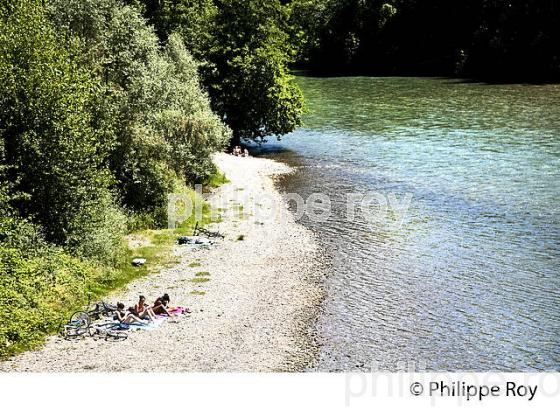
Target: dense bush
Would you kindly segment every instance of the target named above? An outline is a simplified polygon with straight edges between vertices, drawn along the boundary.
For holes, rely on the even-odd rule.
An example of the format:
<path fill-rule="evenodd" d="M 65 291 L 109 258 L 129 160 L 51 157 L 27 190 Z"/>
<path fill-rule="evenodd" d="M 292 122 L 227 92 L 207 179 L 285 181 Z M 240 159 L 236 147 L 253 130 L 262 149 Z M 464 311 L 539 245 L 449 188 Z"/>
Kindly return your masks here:
<path fill-rule="evenodd" d="M 35 0 L 0 0 L 0 358 L 37 344 L 85 300 L 86 291 L 91 288 L 99 295 L 139 274 L 126 262 L 131 256 L 122 243 L 126 228 L 146 228 L 161 225 L 165 218 L 167 193 L 187 190 L 186 184 L 202 180 L 215 171 L 210 154 L 224 147 L 230 137 L 230 131 L 211 110 L 208 98 L 199 85 L 197 64 L 186 50 L 180 38 L 172 35 L 164 47 L 136 9 L 116 0 L 54 0 L 47 2 L 48 10 Z"/>
<path fill-rule="evenodd" d="M 42 342 L 44 336 L 54 330 L 69 311 L 83 301 L 85 287 L 95 282 L 95 278 L 101 274 L 101 270 L 76 258 L 71 257 L 61 249 L 47 243 L 42 237 L 37 227 L 19 216 L 17 210 L 9 204 L 15 198 L 10 189 L 12 184 L 6 178 L 6 167 L 0 165 L 0 342 L 0 360 L 22 349 L 32 347 Z M 3 150 L 0 145 L 0 159 Z"/>
<path fill-rule="evenodd" d="M 107 161 L 114 144 L 110 134 L 96 127 L 94 113 L 101 97 L 99 84 L 86 69 L 82 68 L 75 55 L 77 48 L 70 42 L 64 44 L 35 2 L 20 0 L 13 2 L 1 2 L 0 13 L 0 132 L 4 149 L 3 161 L 14 190 L 26 194 L 13 201 L 22 216 L 31 218 L 39 225 L 47 241 L 64 246 L 76 254 L 103 262 L 114 262 L 118 256 L 124 225 L 123 217 L 116 207 L 109 189 L 114 180 L 107 168 Z"/>
<path fill-rule="evenodd" d="M 143 214 L 160 224 L 164 222 L 160 216 L 177 175 L 187 183 L 200 182 L 215 170 L 210 155 L 223 148 L 230 138 L 229 130 L 211 110 L 207 96 L 200 87 L 196 63 L 178 36 L 171 36 L 164 48 L 160 49 L 158 38 L 135 7 L 123 5 L 119 0 L 53 0 L 50 4 L 50 13 L 57 26 L 64 28 L 69 35 L 80 37 L 83 45 L 82 57 L 103 82 L 108 100 L 106 107 L 114 121 L 112 127 L 116 136 L 116 146 L 111 157 L 111 168 L 118 181 L 118 186 L 123 205 L 134 212 Z"/>
<path fill-rule="evenodd" d="M 300 124 L 304 109 L 303 96 L 288 67 L 293 61 L 295 49 L 288 35 L 288 9 L 278 0 L 136 0 L 135 3 L 143 3 L 146 15 L 155 26 L 163 42 L 173 33 L 180 35 L 187 47 L 201 63 L 200 71 L 203 82 L 208 90 L 213 108 L 233 131 L 232 145 L 237 145 L 242 137 L 262 141 L 269 136 L 280 136 L 292 131 Z"/>
<path fill-rule="evenodd" d="M 16 248 L 4 246 L 0 242 L 0 359 L 25 348 L 32 347 L 42 342 L 45 335 L 57 329 L 61 322 L 79 303 L 84 301 L 84 291 L 89 283 L 99 279 L 102 270 L 70 256 L 58 248 L 46 246 L 31 256 Z"/>

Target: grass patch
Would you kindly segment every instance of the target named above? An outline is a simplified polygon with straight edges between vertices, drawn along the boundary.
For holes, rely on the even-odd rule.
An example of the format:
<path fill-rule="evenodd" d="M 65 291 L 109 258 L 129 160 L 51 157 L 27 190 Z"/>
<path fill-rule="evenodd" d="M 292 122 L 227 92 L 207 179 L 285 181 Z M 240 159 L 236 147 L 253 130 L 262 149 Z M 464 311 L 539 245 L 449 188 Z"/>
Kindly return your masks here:
<path fill-rule="evenodd" d="M 197 295 L 202 296 L 206 294 L 206 292 L 204 291 L 194 290 L 190 292 L 190 294 L 195 295 Z"/>
<path fill-rule="evenodd" d="M 195 223 L 195 216 L 193 213 L 189 218 L 174 229 L 146 230 L 134 232 L 135 237 L 143 238 L 147 245 L 127 251 L 127 257 L 117 268 L 117 272 L 115 280 L 109 283 L 105 289 L 100 289 L 94 293 L 100 296 L 107 293 L 110 290 L 121 287 L 135 278 L 141 277 L 175 265 L 180 262 L 180 258 L 172 254 L 172 249 L 176 242 L 178 236 L 185 235 L 191 235 L 193 231 Z M 215 222 L 212 217 L 212 211 L 208 203 L 204 202 L 202 208 L 202 220 L 198 223 L 201 227 Z M 146 258 L 146 263 L 141 266 L 132 266 L 131 261 L 134 258 Z M 188 265 L 192 267 L 200 266 L 200 261 L 197 260 Z M 189 195 L 193 201 L 196 195 L 195 191 L 190 191 Z"/>
<path fill-rule="evenodd" d="M 202 272 L 198 272 L 194 275 L 197 277 L 199 277 L 210 276 L 210 272 L 204 271 L 200 271 Z"/>
<path fill-rule="evenodd" d="M 49 246 L 40 254 L 26 255 L 17 250 L 0 245 L 0 317 L 0 360 L 29 349 L 38 347 L 43 344 L 46 336 L 57 332 L 61 323 L 67 321 L 72 313 L 85 308 L 89 293 L 93 302 L 101 299 L 115 289 L 120 289 L 133 280 L 156 272 L 179 262 L 179 258 L 171 252 L 178 236 L 192 234 L 196 215 L 192 215 L 175 229 L 143 229 L 132 232 L 140 246 L 129 249 L 123 237 L 123 252 L 119 263 L 112 267 L 98 264 L 70 256 L 61 249 Z M 213 222 L 211 209 L 208 203 L 203 203 L 200 227 Z M 146 258 L 146 264 L 134 267 L 131 262 L 135 258 Z M 183 189 L 193 200 L 197 195 L 194 191 Z M 205 282 L 210 279 L 206 277 L 197 277 L 193 282 Z"/>
<path fill-rule="evenodd" d="M 234 215 L 241 220 L 247 219 L 246 218 L 246 214 L 242 211 L 244 211 L 244 205 L 240 203 L 233 203 L 232 206 L 235 212 Z"/>
<path fill-rule="evenodd" d="M 201 265 L 201 263 L 197 260 L 198 261 L 194 261 L 188 264 L 188 267 L 194 268 L 195 267 L 200 267 Z"/>
<path fill-rule="evenodd" d="M 202 185 L 203 189 L 203 192 L 207 192 L 213 188 L 216 188 L 222 185 L 230 182 L 231 181 L 227 179 L 226 175 L 218 171 L 217 172 L 211 175 L 203 181 Z"/>
<path fill-rule="evenodd" d="M 100 297 L 114 289 L 122 288 L 126 284 L 134 279 L 145 276 L 158 271 L 163 268 L 170 267 L 180 262 L 178 257 L 173 255 L 171 251 L 177 236 L 174 230 L 146 230 L 135 233 L 139 236 L 149 238 L 149 244 L 132 250 L 128 250 L 126 258 L 116 267 L 116 271 L 113 279 L 100 284 L 97 288 L 92 289 L 94 296 Z M 139 266 L 132 266 L 131 261 L 135 258 L 146 258 L 146 264 Z"/>

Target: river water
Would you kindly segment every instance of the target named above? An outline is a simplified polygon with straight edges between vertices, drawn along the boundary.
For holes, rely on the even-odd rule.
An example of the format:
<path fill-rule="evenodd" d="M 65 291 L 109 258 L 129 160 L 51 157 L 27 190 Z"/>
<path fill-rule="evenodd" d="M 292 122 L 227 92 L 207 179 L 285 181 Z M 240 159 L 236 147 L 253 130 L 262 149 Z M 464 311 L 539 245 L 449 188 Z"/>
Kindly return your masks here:
<path fill-rule="evenodd" d="M 279 142 L 266 144 L 263 154 L 295 164 L 297 172 L 282 181 L 281 188 L 287 193 L 297 193 L 306 198 L 313 193 L 326 193 L 332 203 L 328 220 L 318 221 L 306 215 L 300 220 L 317 234 L 329 257 L 330 267 L 326 284 L 327 294 L 317 326 L 320 349 L 315 371 L 367 370 L 496 371 L 560 370 L 560 85 L 488 85 L 447 79 L 346 77 L 342 78 L 298 77 L 310 109 L 305 125 Z M 360 205 L 360 198 L 367 194 L 378 199 Z M 359 204 L 350 213 L 349 203 Z"/>

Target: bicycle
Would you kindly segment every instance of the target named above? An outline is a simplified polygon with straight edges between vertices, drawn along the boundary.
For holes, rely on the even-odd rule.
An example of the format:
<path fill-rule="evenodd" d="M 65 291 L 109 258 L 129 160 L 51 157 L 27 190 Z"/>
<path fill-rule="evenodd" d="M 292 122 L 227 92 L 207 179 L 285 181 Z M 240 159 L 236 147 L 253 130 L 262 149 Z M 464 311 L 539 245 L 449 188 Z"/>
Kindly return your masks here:
<path fill-rule="evenodd" d="M 90 326 L 88 329 L 89 336 L 96 339 L 103 337 L 107 342 L 108 340 L 119 341 L 125 340 L 128 338 L 128 334 L 118 329 L 121 329 L 121 324 L 117 323 L 110 323 L 95 324 Z"/>
<path fill-rule="evenodd" d="M 109 317 L 116 311 L 116 307 L 102 301 L 95 303 L 95 307 L 93 309 L 89 309 L 91 302 L 91 292 L 88 292 L 88 302 L 86 310 L 77 311 L 73 313 L 67 323 L 62 323 L 59 332 L 65 339 L 71 339 L 85 335 L 88 331 L 93 321 L 100 319 L 102 316 Z"/>
<path fill-rule="evenodd" d="M 224 239 L 226 239 L 224 235 L 217 231 L 211 231 L 204 228 L 202 228 L 198 226 L 198 222 L 196 222 L 193 232 L 193 236 L 196 236 L 200 234 L 204 235 L 209 238 L 214 238 L 218 237 Z"/>

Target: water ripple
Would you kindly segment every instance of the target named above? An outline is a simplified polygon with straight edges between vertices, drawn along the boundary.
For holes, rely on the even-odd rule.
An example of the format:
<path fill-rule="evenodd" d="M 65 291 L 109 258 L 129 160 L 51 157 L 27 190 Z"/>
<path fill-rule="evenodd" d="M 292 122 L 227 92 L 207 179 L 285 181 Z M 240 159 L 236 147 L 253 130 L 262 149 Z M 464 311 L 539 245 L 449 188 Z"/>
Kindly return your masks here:
<path fill-rule="evenodd" d="M 276 155 L 301 167 L 283 182 L 284 190 L 305 195 L 324 191 L 330 195 L 334 213 L 326 223 L 301 221 L 317 232 L 332 259 L 324 312 L 317 325 L 322 346 L 317 369 L 328 371 L 350 370 L 374 365 L 390 371 L 412 362 L 434 371 L 489 371 L 560 370 L 560 281 L 558 263 L 560 256 L 560 212 L 557 205 L 560 193 L 560 85 L 525 87 L 514 85 L 489 86 L 413 78 L 300 78 L 311 111 L 305 126 L 283 140 L 288 152 L 272 147 Z M 401 230 L 393 231 L 359 218 L 350 222 L 346 217 L 346 193 L 395 193 L 397 198 L 410 193 L 413 199 Z"/>

